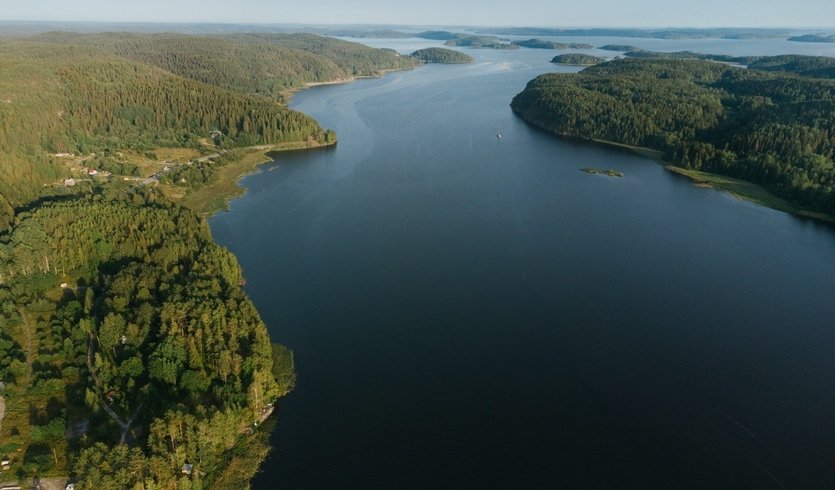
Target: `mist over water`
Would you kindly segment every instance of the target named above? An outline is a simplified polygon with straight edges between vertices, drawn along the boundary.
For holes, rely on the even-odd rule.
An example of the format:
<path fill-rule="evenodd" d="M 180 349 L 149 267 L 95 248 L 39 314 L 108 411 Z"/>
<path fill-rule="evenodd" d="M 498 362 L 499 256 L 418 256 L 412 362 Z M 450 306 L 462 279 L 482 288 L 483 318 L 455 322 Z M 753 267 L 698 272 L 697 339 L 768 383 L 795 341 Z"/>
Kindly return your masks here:
<path fill-rule="evenodd" d="M 255 489 L 424 488 L 830 488 L 835 487 L 835 300 L 835 235 L 833 228 L 735 199 L 726 193 L 697 187 L 653 162 L 626 152 L 566 141 L 532 128 L 511 113 L 509 102 L 538 73 L 576 70 L 549 64 L 554 51 L 524 49 L 516 51 L 466 50 L 478 60 L 472 65 L 429 66 L 341 86 L 318 87 L 295 95 L 292 106 L 337 131 L 341 142 L 333 149 L 282 154 L 243 182 L 249 192 L 211 220 L 214 237 L 237 255 L 246 272 L 247 290 L 269 327 L 272 338 L 296 351 L 298 389 L 280 402 L 273 452 L 253 484 Z M 690 50 L 733 55 L 808 52 L 833 48 L 778 41 L 678 41 L 564 38 L 572 42 L 615 43 L 667 51 Z M 369 44 L 405 51 L 438 43 L 406 40 L 368 40 Z M 589 175 L 578 170 L 588 166 L 622 170 L 624 178 Z"/>

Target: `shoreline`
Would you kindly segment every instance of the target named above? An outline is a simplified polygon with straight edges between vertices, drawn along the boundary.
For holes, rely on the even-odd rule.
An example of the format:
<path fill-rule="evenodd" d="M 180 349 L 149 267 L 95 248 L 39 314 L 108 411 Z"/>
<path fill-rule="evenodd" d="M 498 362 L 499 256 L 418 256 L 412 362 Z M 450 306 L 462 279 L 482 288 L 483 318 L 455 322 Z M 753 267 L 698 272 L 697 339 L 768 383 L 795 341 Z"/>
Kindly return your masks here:
<path fill-rule="evenodd" d="M 529 120 L 517 112 L 516 114 L 529 124 L 538 129 L 562 138 L 575 141 L 606 146 L 630 151 L 640 156 L 654 160 L 668 171 L 689 179 L 696 185 L 701 187 L 717 189 L 727 193 L 738 199 L 744 200 L 801 218 L 809 219 L 828 224 L 835 223 L 834 217 L 804 209 L 772 193 L 763 187 L 755 183 L 719 174 L 688 169 L 666 161 L 663 152 L 649 148 L 630 145 L 609 140 L 582 137 L 550 130 L 547 126 Z"/>
<path fill-rule="evenodd" d="M 301 86 L 285 90 L 282 95 L 288 108 L 293 95 L 299 92 L 312 88 L 323 86 L 349 84 L 361 80 L 378 79 L 383 77 L 390 73 L 404 71 L 409 71 L 424 65 L 421 64 L 411 68 L 396 68 L 386 69 L 378 71 L 376 75 L 363 75 L 353 76 L 346 78 L 340 78 L 335 80 L 322 82 L 306 82 Z"/>
<path fill-rule="evenodd" d="M 220 168 L 217 182 L 201 188 L 176 200 L 181 205 L 189 208 L 202 217 L 209 218 L 218 212 L 228 210 L 228 206 L 231 200 L 245 195 L 247 189 L 240 185 L 240 180 L 247 176 L 257 172 L 260 166 L 275 160 L 269 155 L 289 151 L 324 149 L 334 147 L 337 142 L 327 144 L 321 143 L 302 142 L 252 146 L 236 149 L 244 152 L 241 156 Z"/>
<path fill-rule="evenodd" d="M 338 142 L 338 134 L 337 141 L 328 144 L 304 142 L 252 146 L 238 149 L 247 152 L 238 159 L 229 163 L 221 168 L 218 181 L 177 199 L 180 204 L 191 209 L 204 218 L 209 218 L 218 212 L 227 210 L 230 201 L 246 194 L 246 189 L 238 184 L 241 179 L 256 172 L 260 166 L 274 160 L 269 154 L 287 151 L 324 149 L 335 147 Z M 410 70 L 415 68 L 405 68 L 380 70 L 377 75 L 361 76 L 355 76 L 324 82 L 307 82 L 304 86 L 289 90 L 284 94 L 285 102 L 288 107 L 293 94 L 310 88 L 322 86 L 348 84 L 360 80 L 375 79 L 382 78 L 389 73 Z"/>

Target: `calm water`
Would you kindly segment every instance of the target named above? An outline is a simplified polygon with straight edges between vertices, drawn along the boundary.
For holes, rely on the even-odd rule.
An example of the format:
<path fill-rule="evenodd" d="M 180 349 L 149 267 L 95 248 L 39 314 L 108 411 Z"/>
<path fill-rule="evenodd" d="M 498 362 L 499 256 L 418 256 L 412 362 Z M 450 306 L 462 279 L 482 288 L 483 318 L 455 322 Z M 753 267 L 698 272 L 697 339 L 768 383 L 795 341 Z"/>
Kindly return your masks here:
<path fill-rule="evenodd" d="M 470 51 L 479 61 L 468 66 L 433 66 L 342 86 L 321 87 L 298 94 L 292 107 L 312 115 L 341 136 L 336 149 L 282 154 L 243 182 L 250 192 L 210 222 L 216 239 L 236 253 L 245 270 L 250 293 L 275 339 L 295 349 L 299 377 L 297 390 L 281 402 L 273 452 L 254 484 L 255 489 L 604 488 L 835 488 L 835 234 L 832 229 L 691 185 L 653 162 L 628 153 L 560 140 L 528 126 L 511 113 L 508 102 L 536 74 L 565 69 L 548 64 L 552 51 L 522 50 L 514 52 Z M 699 49 L 704 42 L 724 46 L 710 51 L 738 54 L 833 49 L 781 41 L 666 41 L 667 50 Z M 578 169 L 588 166 L 621 169 L 623 179 L 585 174 Z M 595 39 L 594 45 L 620 41 L 659 49 L 655 40 Z M 389 44 L 403 50 L 437 43 L 399 40 Z"/>

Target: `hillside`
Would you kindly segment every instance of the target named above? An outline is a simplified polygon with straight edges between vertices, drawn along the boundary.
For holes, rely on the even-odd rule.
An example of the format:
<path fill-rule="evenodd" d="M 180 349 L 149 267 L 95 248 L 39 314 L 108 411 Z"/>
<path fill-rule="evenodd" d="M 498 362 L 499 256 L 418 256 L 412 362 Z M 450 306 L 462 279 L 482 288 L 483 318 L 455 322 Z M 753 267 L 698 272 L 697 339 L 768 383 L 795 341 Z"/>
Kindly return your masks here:
<path fill-rule="evenodd" d="M 196 147 L 218 130 L 221 148 L 295 142 L 326 143 L 329 137 L 312 119 L 286 108 L 281 102 L 285 90 L 311 83 L 375 75 L 387 70 L 415 67 L 418 62 L 387 50 L 372 49 L 357 44 L 305 34 L 295 35 L 263 34 L 203 37 L 176 34 L 152 35 L 121 33 L 83 35 L 68 33 L 47 33 L 26 41 L 6 39 L 0 42 L 0 192 L 16 206 L 43 193 L 43 186 L 67 176 L 66 166 L 50 154 L 83 154 L 122 149 L 145 151 L 159 147 Z"/>
<path fill-rule="evenodd" d="M 667 161 L 689 169 L 702 170 L 747 180 L 762 185 L 775 194 L 796 204 L 800 209 L 835 216 L 835 80 L 808 78 L 788 73 L 746 70 L 706 61 L 657 59 L 617 59 L 575 74 L 547 74 L 534 79 L 511 103 L 513 110 L 529 122 L 558 134 L 649 148 L 662 152 Z"/>

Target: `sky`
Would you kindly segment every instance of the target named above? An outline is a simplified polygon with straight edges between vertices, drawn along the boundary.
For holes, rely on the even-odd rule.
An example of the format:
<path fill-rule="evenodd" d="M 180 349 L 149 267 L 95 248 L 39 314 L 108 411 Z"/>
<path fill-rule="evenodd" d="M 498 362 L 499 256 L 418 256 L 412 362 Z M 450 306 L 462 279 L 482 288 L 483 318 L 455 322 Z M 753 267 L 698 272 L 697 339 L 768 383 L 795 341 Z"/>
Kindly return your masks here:
<path fill-rule="evenodd" d="M 166 22 L 347 24 L 459 25 L 568 27 L 835 27 L 835 0 L 496 0 L 155 0 L 1 0 L 0 5 L 0 20 Z"/>

